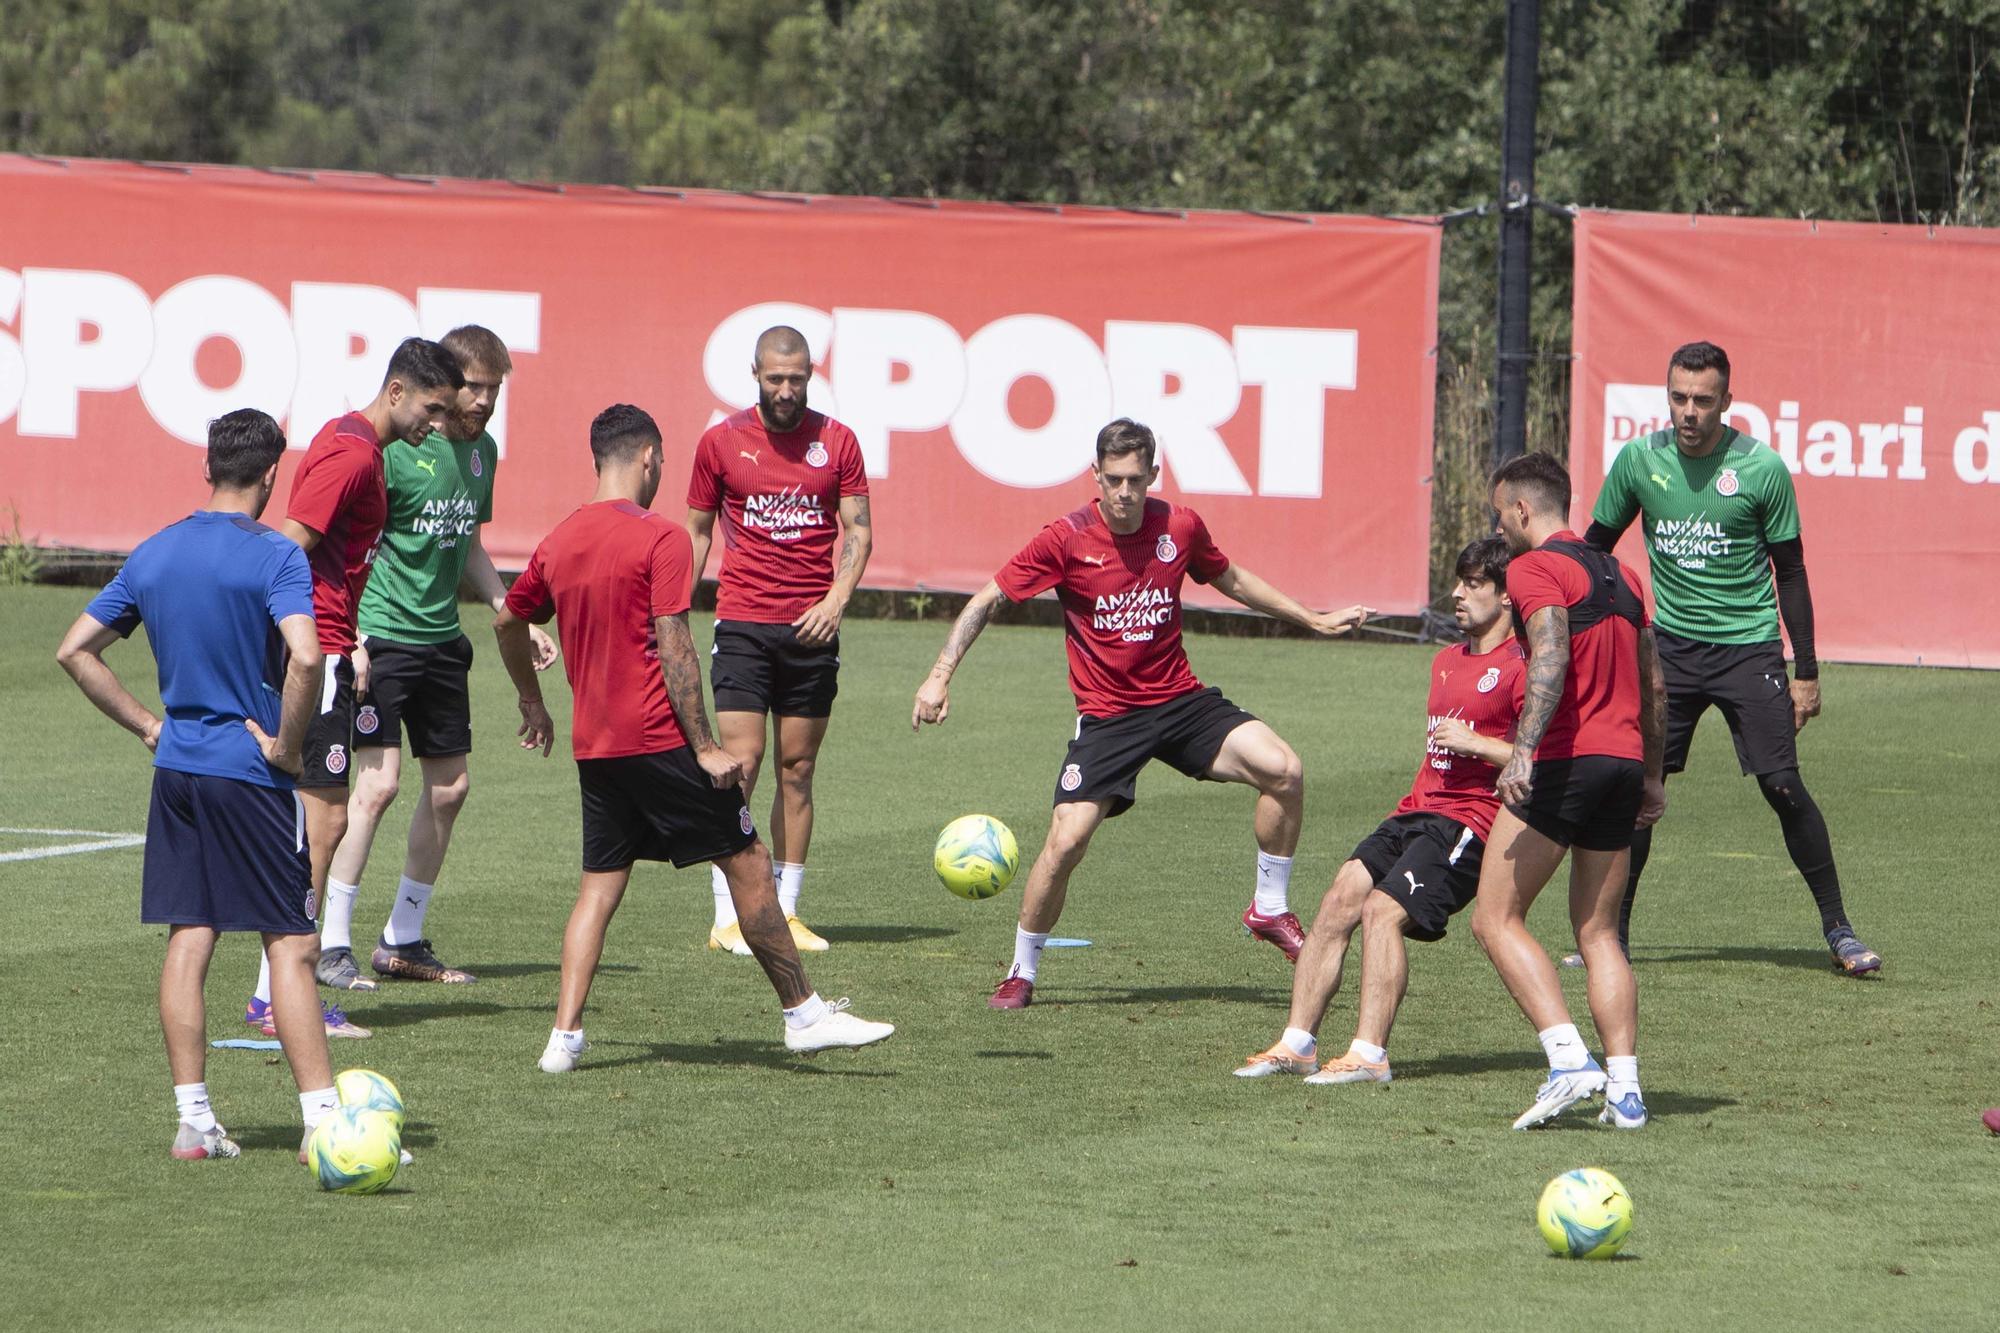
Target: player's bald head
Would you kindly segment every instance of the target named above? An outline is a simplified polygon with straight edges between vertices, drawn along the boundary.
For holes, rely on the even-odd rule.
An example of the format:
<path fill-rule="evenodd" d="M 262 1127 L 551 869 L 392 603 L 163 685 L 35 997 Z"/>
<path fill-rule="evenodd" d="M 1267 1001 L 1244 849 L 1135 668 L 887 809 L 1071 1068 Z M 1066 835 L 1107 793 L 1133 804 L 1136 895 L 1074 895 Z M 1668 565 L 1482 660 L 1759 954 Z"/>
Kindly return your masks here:
<path fill-rule="evenodd" d="M 787 358 L 803 355 L 810 366 L 809 346 L 803 334 L 791 326 L 779 325 L 765 330 L 757 339 L 753 355 L 753 370 L 761 370 L 772 358 Z"/>

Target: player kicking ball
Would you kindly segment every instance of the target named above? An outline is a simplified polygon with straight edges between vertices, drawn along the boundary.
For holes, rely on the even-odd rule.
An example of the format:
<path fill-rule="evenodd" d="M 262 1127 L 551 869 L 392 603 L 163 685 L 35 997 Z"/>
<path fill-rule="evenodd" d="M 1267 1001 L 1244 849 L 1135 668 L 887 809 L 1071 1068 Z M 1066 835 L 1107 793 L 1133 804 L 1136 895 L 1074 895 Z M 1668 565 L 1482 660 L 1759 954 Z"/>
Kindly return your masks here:
<path fill-rule="evenodd" d="M 1155 437 L 1146 426 L 1121 417 L 1098 432 L 1093 469 L 1099 498 L 1048 525 L 966 604 L 930 674 L 916 694 L 911 725 L 946 721 L 950 678 L 1002 598 L 1018 602 L 1055 588 L 1064 611 L 1070 684 L 1079 710 L 1077 729 L 1057 779 L 1051 827 L 1024 889 L 1012 966 L 987 1004 L 994 1009 L 1021 1009 L 1031 1004 L 1040 955 L 1063 909 L 1068 883 L 1098 826 L 1133 806 L 1138 772 L 1155 757 L 1197 780 L 1242 783 L 1258 790 L 1253 829 L 1258 849 L 1253 900 L 1242 916 L 1245 926 L 1295 961 L 1306 936 L 1288 904 L 1288 883 L 1303 816 L 1304 776 L 1299 757 L 1271 728 L 1194 677 L 1182 643 L 1181 587 L 1188 577 L 1207 584 L 1251 609 L 1330 637 L 1362 624 L 1372 610 L 1358 605 L 1330 613 L 1309 610 L 1222 554 L 1195 510 L 1147 496 L 1159 473 Z"/>
<path fill-rule="evenodd" d="M 1511 752 L 1511 734 L 1523 702 L 1525 662 L 1511 624 L 1512 606 L 1505 591 L 1510 554 L 1504 539 L 1492 536 L 1469 544 L 1456 560 L 1455 619 L 1469 638 L 1436 654 L 1431 667 L 1425 751 L 1410 790 L 1393 812 L 1343 863 L 1322 902 L 1296 966 L 1288 1025 L 1278 1041 L 1234 1071 L 1239 1078 L 1302 1073 L 1311 1084 L 1386 1083 L 1393 1079 L 1385 1048 L 1409 978 L 1405 936 L 1427 942 L 1443 939 L 1449 918 L 1471 903 L 1477 890 L 1484 845 L 1499 806 L 1493 784 Z M 1346 1053 L 1322 1066 L 1317 1057 L 1317 1031 L 1340 984 L 1349 941 L 1358 924 L 1363 931 L 1361 992 L 1355 1034 Z"/>
<path fill-rule="evenodd" d="M 777 992 L 784 1014 L 785 1047 L 796 1052 L 869 1045 L 889 1037 L 895 1027 L 846 1013 L 846 999 L 828 1003 L 811 988 L 778 900 L 769 852 L 757 835 L 742 789 L 743 765 L 715 742 L 702 701 L 700 664 L 687 623 L 693 554 L 688 531 L 650 511 L 664 465 L 661 435 L 651 415 L 622 403 L 597 415 L 589 439 L 599 478 L 596 494 L 541 542 L 494 623 L 500 654 L 519 695 L 522 745 L 549 754 L 555 734 L 536 675 L 527 627 L 556 617 L 573 698 L 573 747 L 582 795 L 583 867 L 578 896 L 564 935 L 557 1020 L 538 1063 L 548 1074 L 573 1071 L 585 1047 L 583 1012 L 610 921 L 621 901 L 637 859 L 669 861 L 679 868 L 712 861 L 728 878 L 744 937 Z"/>

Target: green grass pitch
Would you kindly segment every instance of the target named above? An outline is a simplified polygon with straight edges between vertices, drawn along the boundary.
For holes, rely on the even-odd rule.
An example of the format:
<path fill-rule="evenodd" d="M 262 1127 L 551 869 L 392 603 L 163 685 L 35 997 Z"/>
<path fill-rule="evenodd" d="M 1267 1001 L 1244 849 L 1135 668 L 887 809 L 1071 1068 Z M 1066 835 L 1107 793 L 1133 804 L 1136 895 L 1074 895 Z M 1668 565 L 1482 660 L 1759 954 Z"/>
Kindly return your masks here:
<path fill-rule="evenodd" d="M 430 921 L 441 952 L 482 974 L 476 987 L 394 986 L 350 1005 L 375 1038 L 334 1044 L 335 1065 L 379 1068 L 406 1094 L 415 1164 L 381 1197 L 322 1196 L 296 1161 L 296 1091 L 273 1055 L 217 1050 L 208 1071 L 219 1114 L 245 1147 L 238 1162 L 172 1162 L 173 1112 L 153 1005 L 164 931 L 139 924 L 136 847 L 0 863 L 0 996 L 4 1323 L 11 1327 L 266 1329 L 295 1323 L 668 1328 L 1217 1328 L 1247 1325 L 1769 1327 L 1854 1319 L 1889 1327 L 1991 1327 L 2000 1303 L 2000 1145 L 1977 1120 L 2000 1096 L 1993 885 L 1993 675 L 1829 667 L 1826 715 L 1804 735 L 1804 773 L 1828 814 L 1854 919 L 1888 966 L 1872 983 L 1833 976 L 1776 827 L 1711 716 L 1671 797 L 1637 922 L 1642 1067 L 1654 1124 L 1628 1136 L 1575 1115 L 1545 1132 L 1509 1131 L 1539 1078 L 1539 1050 L 1461 918 L 1443 943 L 1416 947 L 1390 1088 L 1319 1088 L 1229 1075 L 1282 1027 L 1290 970 L 1235 924 L 1251 883 L 1250 794 L 1151 769 L 1134 812 L 1105 826 L 1075 882 L 1061 931 L 1096 943 L 1047 957 L 1035 1007 L 1007 1015 L 983 1007 L 1008 958 L 1018 888 L 980 905 L 949 897 L 929 872 L 930 840 L 950 816 L 984 810 L 1011 823 L 1032 858 L 1071 721 L 1057 630 L 991 628 L 961 672 L 948 725 L 912 736 L 909 703 L 946 626 L 864 621 L 847 627 L 842 695 L 824 757 L 805 916 L 835 943 L 808 964 L 821 991 L 900 1026 L 883 1048 L 788 1058 L 771 994 L 754 962 L 707 952 L 708 873 L 642 866 L 615 924 L 588 1023 L 594 1048 L 575 1077 L 534 1070 L 552 1015 L 560 931 L 575 888 L 579 821 L 572 763 L 517 751 L 512 703 L 482 612 L 471 612 L 477 733 L 472 792 Z M 1293 898 L 1308 918 L 1339 861 L 1405 791 L 1420 743 L 1428 649 L 1202 637 L 1190 642 L 1197 672 L 1276 725 L 1306 759 L 1310 803 Z M 51 660 L 84 589 L 0 590 L 0 827 L 138 833 L 150 778 L 144 751 L 91 709 Z M 1531 1215 L 1544 1181 L 1579 1164 L 1612 1169 L 1635 1197 L 1637 1226 L 1620 1262 L 1572 1265 L 1546 1255 Z M 255 946 L 234 936 L 220 948 L 208 990 L 211 1036 L 239 1036 Z M 384 920 L 408 812 L 401 803 L 387 820 L 356 913 L 358 939 Z M 151 663 L 141 639 L 109 657 L 148 696 Z M 1532 918 L 1551 949 L 1564 943 L 1561 903 L 1545 898 Z M 1338 1051 L 1352 1026 L 1352 993 L 1337 1000 L 1322 1037 Z M 0 854 L 90 838 L 5 832 Z M 1587 1032 L 1580 974 L 1564 979 Z"/>

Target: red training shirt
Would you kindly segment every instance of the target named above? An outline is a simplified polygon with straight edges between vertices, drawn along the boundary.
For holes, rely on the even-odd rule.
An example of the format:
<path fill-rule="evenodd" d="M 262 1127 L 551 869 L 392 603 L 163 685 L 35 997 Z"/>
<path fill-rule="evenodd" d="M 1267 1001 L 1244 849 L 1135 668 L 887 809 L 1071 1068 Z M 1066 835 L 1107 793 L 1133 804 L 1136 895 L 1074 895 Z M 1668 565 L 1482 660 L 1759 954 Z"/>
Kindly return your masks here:
<path fill-rule="evenodd" d="M 657 753 L 682 748 L 687 743 L 666 691 L 655 638 L 654 618 L 684 613 L 689 606 L 692 541 L 684 528 L 625 499 L 585 504 L 556 527 L 537 547 L 527 568 L 510 590 L 505 604 L 517 617 L 538 624 L 557 617 L 565 668 L 573 693 L 573 754 L 579 760 Z"/>
<path fill-rule="evenodd" d="M 1452 717 L 1463 721 L 1482 737 L 1504 740 L 1510 737 L 1524 701 L 1525 658 L 1518 641 L 1511 636 L 1491 652 L 1476 655 L 1466 643 L 1445 648 L 1433 658 L 1427 709 L 1426 751 L 1409 792 L 1393 813 L 1399 815 L 1417 812 L 1439 813 L 1469 828 L 1483 841 L 1488 835 L 1499 804 L 1495 788 L 1499 768 L 1477 758 L 1442 749 L 1428 739 L 1441 722 Z"/>
<path fill-rule="evenodd" d="M 717 618 L 754 623 L 790 624 L 827 594 L 834 580 L 833 556 L 840 498 L 869 494 L 859 442 L 848 428 L 816 411 L 807 410 L 794 430 L 776 435 L 767 432 L 754 406 L 719 422 L 702 435 L 694 456 L 687 498 L 691 510 L 719 511 L 725 552 L 719 576 Z"/>
<path fill-rule="evenodd" d="M 1140 529 L 1128 536 L 1112 533 L 1095 501 L 1049 524 L 994 575 L 1007 598 L 1018 602 L 1055 587 L 1064 611 L 1070 685 L 1082 715 L 1108 717 L 1167 702 L 1203 687 L 1190 668 L 1183 646 L 1180 590 L 1185 576 L 1206 584 L 1223 573 L 1231 562 L 1214 544 L 1202 520 L 1193 510 L 1158 499 L 1147 499 Z"/>
<path fill-rule="evenodd" d="M 380 441 L 366 417 L 350 412 L 325 424 L 313 439 L 294 478 L 286 516 L 321 534 L 308 556 L 319 645 L 323 653 L 350 655 L 356 644 L 356 613 L 387 517 L 387 499 Z"/>
<path fill-rule="evenodd" d="M 1610 614 L 1596 624 L 1570 634 L 1570 656 L 1563 693 L 1536 752 L 1537 759 L 1559 759 L 1589 755 L 1644 759 L 1643 739 L 1639 724 L 1638 631 L 1622 617 Z M 1551 606 L 1572 607 L 1590 598 L 1591 578 L 1579 562 L 1558 552 L 1536 549 L 1515 557 L 1508 567 L 1507 590 L 1524 626 L 1538 610 Z M 1652 623 L 1636 578 L 1621 562 L 1620 573 L 1640 602 L 1644 625 Z M 1549 540 L 1581 541 L 1564 529 Z"/>

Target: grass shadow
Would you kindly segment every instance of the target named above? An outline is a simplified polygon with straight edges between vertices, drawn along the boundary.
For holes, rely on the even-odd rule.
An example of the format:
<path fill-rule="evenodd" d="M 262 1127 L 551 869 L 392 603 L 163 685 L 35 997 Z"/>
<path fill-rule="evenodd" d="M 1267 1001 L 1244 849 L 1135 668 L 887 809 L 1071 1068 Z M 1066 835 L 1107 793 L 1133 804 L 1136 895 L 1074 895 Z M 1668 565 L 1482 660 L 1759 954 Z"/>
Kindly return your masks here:
<path fill-rule="evenodd" d="M 780 1044 L 762 1042 L 718 1041 L 706 1044 L 655 1042 L 597 1042 L 591 1044 L 596 1052 L 629 1047 L 632 1053 L 606 1060 L 586 1058 L 579 1068 L 579 1073 L 652 1063 L 767 1069 L 798 1074 L 875 1079 L 897 1077 L 895 1071 L 820 1067 L 816 1062 L 818 1054 L 807 1056 L 789 1052 Z"/>
<path fill-rule="evenodd" d="M 372 1030 L 403 1027 L 436 1019 L 490 1016 L 510 1012 L 547 1009 L 547 1005 L 505 1005 L 491 1002 L 465 1000 L 436 1004 L 386 1007 L 372 1006 L 365 1010 L 350 1011 L 350 1015 L 357 1023 Z"/>
<path fill-rule="evenodd" d="M 1634 964 L 1651 965 L 1691 962 L 1715 962 L 1741 964 L 1762 964 L 1779 967 L 1831 972 L 1830 954 L 1824 949 L 1800 948 L 1764 948 L 1741 946 L 1710 946 L 1689 944 L 1642 946 L 1635 950 Z"/>
<path fill-rule="evenodd" d="M 502 978 L 557 973 L 560 969 L 559 961 L 491 964 L 476 968 L 476 974 L 482 978 Z M 597 973 L 639 972 L 642 968 L 630 964 L 600 963 L 597 969 Z M 391 989 L 391 984 L 385 983 L 383 990 Z"/>
<path fill-rule="evenodd" d="M 1727 1097 L 1715 1097 L 1651 1090 L 1644 1093 L 1649 1115 L 1702 1115 L 1720 1108 L 1740 1106 L 1738 1099 Z"/>
<path fill-rule="evenodd" d="M 1053 1052 L 1045 1050 L 979 1050 L 972 1053 L 975 1058 L 990 1059 L 1018 1059 L 1049 1060 L 1054 1058 Z"/>
<path fill-rule="evenodd" d="M 1289 990 L 1271 987 L 1227 986 L 1097 987 L 1065 986 L 1045 999 L 1037 996 L 1036 1004 L 1063 1005 L 1137 1005 L 1200 1001 L 1268 1006 L 1283 1003 L 1289 998 Z M 1077 991 L 1097 993 L 1081 998 L 1072 998 Z"/>
<path fill-rule="evenodd" d="M 1399 1081 L 1412 1078 L 1468 1076 L 1505 1071 L 1539 1071 L 1547 1068 L 1543 1054 L 1518 1050 L 1507 1052 L 1484 1052 L 1434 1056 L 1429 1058 L 1395 1063 L 1392 1070 Z"/>
<path fill-rule="evenodd" d="M 814 926 L 815 931 L 831 942 L 864 943 L 904 943 L 913 941 L 951 937 L 961 933 L 954 929 L 892 925 L 851 925 L 847 926 Z"/>

